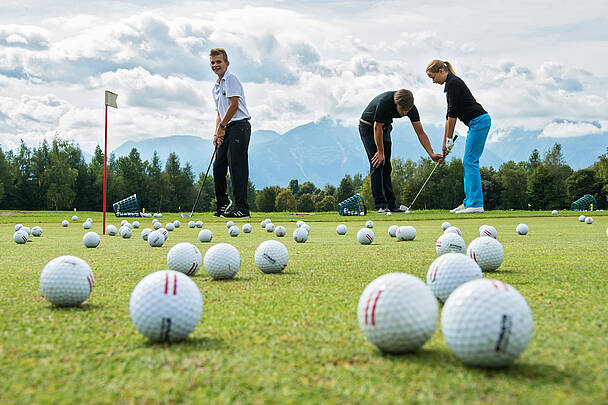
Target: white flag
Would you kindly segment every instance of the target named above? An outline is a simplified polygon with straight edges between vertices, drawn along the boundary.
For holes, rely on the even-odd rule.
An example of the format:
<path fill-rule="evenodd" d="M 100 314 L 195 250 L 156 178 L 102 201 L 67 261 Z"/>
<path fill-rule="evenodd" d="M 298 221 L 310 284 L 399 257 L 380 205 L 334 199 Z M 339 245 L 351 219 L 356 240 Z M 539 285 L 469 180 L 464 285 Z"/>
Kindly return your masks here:
<path fill-rule="evenodd" d="M 106 90 L 105 93 L 105 105 L 112 107 L 117 108 L 116 100 L 117 98 L 117 94 L 114 93 Z"/>

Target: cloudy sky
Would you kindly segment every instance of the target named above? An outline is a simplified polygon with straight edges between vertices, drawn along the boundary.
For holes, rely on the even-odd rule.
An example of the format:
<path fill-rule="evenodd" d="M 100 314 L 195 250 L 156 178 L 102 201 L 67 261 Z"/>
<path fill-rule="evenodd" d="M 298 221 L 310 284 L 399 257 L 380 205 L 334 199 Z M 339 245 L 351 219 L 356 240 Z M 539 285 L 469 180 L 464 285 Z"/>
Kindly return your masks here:
<path fill-rule="evenodd" d="M 608 133 L 608 3 L 604 0 L 569 2 L 566 7 L 555 1 L 390 1 L 215 1 L 53 1 L 3 0 L 0 15 L 0 144 L 4 150 L 16 147 L 21 139 L 32 146 L 55 135 L 78 141 L 82 148 L 92 153 L 96 144 L 103 145 L 104 89 L 118 93 L 119 110 L 110 110 L 110 149 L 116 148 L 124 141 L 186 133 L 210 139 L 213 131 L 215 114 L 210 92 L 215 77 L 208 67 L 208 50 L 216 46 L 227 49 L 232 69 L 243 82 L 254 129 L 269 129 L 281 132 L 325 116 L 352 127 L 371 98 L 382 91 L 400 88 L 412 89 L 424 125 L 443 125 L 446 105 L 442 88 L 432 84 L 425 74 L 426 63 L 435 58 L 449 60 L 493 119 L 491 139 L 496 140 L 518 130 L 533 130 L 541 136 L 560 138 Z"/>

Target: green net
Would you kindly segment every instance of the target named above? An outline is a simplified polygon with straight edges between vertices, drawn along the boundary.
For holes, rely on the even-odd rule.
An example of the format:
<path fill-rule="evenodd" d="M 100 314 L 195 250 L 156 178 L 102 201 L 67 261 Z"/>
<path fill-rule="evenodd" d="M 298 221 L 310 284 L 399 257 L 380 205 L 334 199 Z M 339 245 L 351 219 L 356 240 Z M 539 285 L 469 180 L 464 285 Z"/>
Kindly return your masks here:
<path fill-rule="evenodd" d="M 597 209 L 597 202 L 595 198 L 591 195 L 587 194 L 575 201 L 571 205 L 571 210 L 576 211 L 591 211 Z"/>
<path fill-rule="evenodd" d="M 113 204 L 113 208 L 116 216 L 119 217 L 140 217 L 141 213 L 137 199 L 136 194 L 135 194 L 128 197 Z"/>
<path fill-rule="evenodd" d="M 356 192 L 356 194 L 339 203 L 338 206 L 338 211 L 341 216 L 347 216 L 366 215 L 367 212 L 364 200 L 360 194 Z"/>

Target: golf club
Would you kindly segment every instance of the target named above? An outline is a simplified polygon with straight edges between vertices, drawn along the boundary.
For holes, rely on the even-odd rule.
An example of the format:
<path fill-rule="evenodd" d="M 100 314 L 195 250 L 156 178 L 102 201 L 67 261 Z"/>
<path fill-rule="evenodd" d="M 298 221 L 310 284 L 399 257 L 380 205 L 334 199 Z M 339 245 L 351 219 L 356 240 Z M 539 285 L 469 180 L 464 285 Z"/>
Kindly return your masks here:
<path fill-rule="evenodd" d="M 440 162 L 436 162 L 431 172 L 423 184 L 421 188 L 409 206 L 405 208 L 405 213 L 409 213 L 410 209 L 413 205 L 420 194 L 438 166 Z M 450 152 L 456 139 L 457 139 L 458 135 L 454 135 L 452 139 L 453 142 L 450 145 L 446 145 L 446 149 Z"/>
<path fill-rule="evenodd" d="M 194 203 L 192 210 L 190 214 L 184 213 L 180 214 L 182 218 L 191 218 L 194 212 L 196 206 L 200 197 L 201 193 L 206 181 L 208 174 L 209 171 L 215 156 L 217 150 L 217 146 L 213 152 L 211 159 L 204 178 Z"/>

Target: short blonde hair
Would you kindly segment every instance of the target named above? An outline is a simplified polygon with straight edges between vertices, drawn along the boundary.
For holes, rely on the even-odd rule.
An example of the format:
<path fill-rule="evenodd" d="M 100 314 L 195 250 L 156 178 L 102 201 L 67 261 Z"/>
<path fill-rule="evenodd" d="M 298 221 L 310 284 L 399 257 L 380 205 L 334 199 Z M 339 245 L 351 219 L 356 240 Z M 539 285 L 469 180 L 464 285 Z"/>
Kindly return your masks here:
<path fill-rule="evenodd" d="M 414 98 L 413 93 L 409 90 L 404 89 L 400 89 L 395 92 L 394 97 L 394 102 L 399 106 L 405 110 L 408 111 L 413 107 L 414 103 Z"/>
<path fill-rule="evenodd" d="M 212 57 L 220 55 L 222 55 L 223 58 L 225 62 L 228 62 L 228 57 L 226 51 L 222 48 L 214 48 L 210 50 L 209 56 Z"/>
<path fill-rule="evenodd" d="M 440 68 L 446 70 L 453 75 L 456 76 L 456 74 L 450 62 L 437 59 L 435 59 L 430 62 L 427 66 L 426 71 L 427 75 L 429 73 L 435 73 L 439 72 Z"/>

